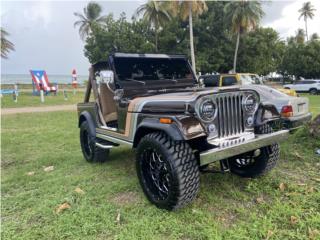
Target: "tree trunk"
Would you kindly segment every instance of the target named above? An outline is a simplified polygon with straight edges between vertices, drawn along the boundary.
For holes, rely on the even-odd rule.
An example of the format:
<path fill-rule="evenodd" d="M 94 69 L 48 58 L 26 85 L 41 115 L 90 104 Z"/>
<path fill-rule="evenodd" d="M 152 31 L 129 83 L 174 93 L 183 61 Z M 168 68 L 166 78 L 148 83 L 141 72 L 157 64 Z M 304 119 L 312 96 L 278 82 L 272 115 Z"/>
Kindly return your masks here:
<path fill-rule="evenodd" d="M 306 35 L 307 43 L 308 41 L 308 37 L 307 24 L 307 18 L 305 18 L 305 23 Z"/>
<path fill-rule="evenodd" d="M 157 21 L 155 23 L 155 48 L 156 54 L 158 51 L 158 34 L 159 24 L 159 20 L 157 16 Z"/>
<path fill-rule="evenodd" d="M 158 52 L 158 31 L 159 30 L 155 29 L 155 51 Z"/>
<path fill-rule="evenodd" d="M 237 36 L 236 46 L 234 56 L 233 68 L 233 72 L 236 73 L 237 57 L 239 45 L 240 37 L 240 31 L 238 31 Z"/>
<path fill-rule="evenodd" d="M 193 30 L 192 13 L 192 3 L 190 0 L 189 5 L 189 23 L 190 39 L 190 46 L 191 54 L 192 68 L 195 74 L 196 74 L 196 70 L 195 57 L 194 51 L 193 34 Z"/>

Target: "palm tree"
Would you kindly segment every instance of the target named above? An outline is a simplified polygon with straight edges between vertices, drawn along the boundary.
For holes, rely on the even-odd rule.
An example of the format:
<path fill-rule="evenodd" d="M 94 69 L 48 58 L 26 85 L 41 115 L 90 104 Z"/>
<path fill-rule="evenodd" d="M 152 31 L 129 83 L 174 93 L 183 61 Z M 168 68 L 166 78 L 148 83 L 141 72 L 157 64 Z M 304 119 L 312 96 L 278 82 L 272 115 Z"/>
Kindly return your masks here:
<path fill-rule="evenodd" d="M 260 1 L 252 1 L 242 0 L 240 1 L 232 1 L 227 3 L 224 8 L 224 11 L 226 15 L 226 19 L 231 22 L 231 31 L 237 35 L 236 45 L 235 49 L 233 67 L 233 71 L 236 72 L 237 58 L 238 51 L 240 39 L 240 35 L 251 30 L 255 29 L 264 14 Z"/>
<path fill-rule="evenodd" d="M 299 21 L 301 17 L 303 17 L 305 22 L 305 32 L 307 40 L 308 42 L 308 37 L 307 24 L 307 20 L 308 18 L 312 19 L 314 15 L 314 13 L 316 10 L 311 4 L 310 2 L 305 2 L 302 7 L 299 11 L 300 14 L 299 19 Z"/>
<path fill-rule="evenodd" d="M 305 33 L 303 29 L 299 28 L 296 33 L 296 37 L 295 38 L 297 43 L 302 43 L 300 44 L 304 43 L 305 35 Z"/>
<path fill-rule="evenodd" d="M 163 26 L 165 22 L 169 21 L 171 18 L 169 14 L 162 3 L 163 2 L 157 1 L 152 1 L 152 0 L 142 5 L 137 9 L 135 13 L 135 17 L 137 17 L 142 14 L 143 14 L 143 20 L 150 23 L 151 27 L 155 29 L 155 47 L 156 53 L 158 50 L 158 36 L 159 28 Z"/>
<path fill-rule="evenodd" d="M 7 39 L 7 38 L 9 35 L 9 33 L 2 28 L 1 29 L 1 57 L 5 59 L 9 58 L 8 57 L 8 53 L 15 50 L 14 48 L 14 44 Z"/>
<path fill-rule="evenodd" d="M 107 16 L 101 16 L 102 8 L 98 3 L 94 2 L 89 2 L 87 6 L 83 9 L 84 15 L 80 13 L 76 12 L 73 14 L 77 17 L 81 19 L 79 20 L 74 23 L 74 27 L 76 27 L 80 26 L 79 29 L 79 34 L 82 40 L 83 40 L 89 35 L 92 30 L 92 27 L 95 23 L 100 25 L 105 23 L 106 17 Z"/>
<path fill-rule="evenodd" d="M 193 16 L 197 17 L 201 15 L 208 10 L 208 8 L 204 0 L 198 0 L 186 1 L 180 0 L 182 1 L 169 1 L 170 6 L 169 4 L 170 11 L 173 16 L 179 15 L 184 22 L 188 19 L 189 23 L 190 45 L 191 56 L 192 68 L 195 73 L 196 71 L 196 66 L 195 59 L 194 46 L 193 25 Z"/>
<path fill-rule="evenodd" d="M 318 34 L 317 33 L 313 33 L 311 36 L 311 41 L 313 41 L 320 40 L 320 38 Z"/>

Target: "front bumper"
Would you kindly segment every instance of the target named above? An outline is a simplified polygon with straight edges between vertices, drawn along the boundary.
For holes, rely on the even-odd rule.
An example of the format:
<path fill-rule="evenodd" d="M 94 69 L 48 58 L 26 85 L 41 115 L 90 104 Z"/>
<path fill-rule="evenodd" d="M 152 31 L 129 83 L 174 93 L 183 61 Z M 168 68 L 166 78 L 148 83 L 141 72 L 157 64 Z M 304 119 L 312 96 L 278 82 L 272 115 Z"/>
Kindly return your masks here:
<path fill-rule="evenodd" d="M 268 134 L 256 134 L 255 138 L 247 141 L 240 144 L 235 145 L 226 147 L 217 147 L 200 153 L 200 166 L 206 165 L 216 161 L 224 159 L 241 154 L 247 152 L 255 150 L 265 146 L 280 142 L 286 139 L 288 135 L 289 131 L 287 130 L 283 130 Z"/>
<path fill-rule="evenodd" d="M 307 114 L 301 116 L 288 118 L 282 118 L 282 122 L 283 128 L 284 128 L 288 129 L 293 130 L 302 126 L 306 123 L 310 121 L 312 117 L 312 115 L 311 113 L 307 113 Z"/>

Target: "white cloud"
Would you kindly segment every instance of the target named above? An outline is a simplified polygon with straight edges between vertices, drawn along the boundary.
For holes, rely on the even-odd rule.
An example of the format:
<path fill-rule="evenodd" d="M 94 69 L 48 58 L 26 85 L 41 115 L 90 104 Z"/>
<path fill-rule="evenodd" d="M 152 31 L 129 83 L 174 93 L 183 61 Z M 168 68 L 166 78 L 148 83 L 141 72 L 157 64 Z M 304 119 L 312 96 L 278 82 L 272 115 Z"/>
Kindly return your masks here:
<path fill-rule="evenodd" d="M 23 10 L 24 19 L 28 19 L 30 21 L 40 23 L 46 28 L 48 27 L 48 25 L 52 20 L 52 7 L 50 2 L 46 1 L 40 1 L 42 2 L 29 3 L 32 4 L 29 8 L 25 8 L 24 12 Z"/>
<path fill-rule="evenodd" d="M 265 27 L 271 27 L 280 33 L 280 37 L 284 38 L 295 35 L 298 28 L 305 29 L 305 24 L 303 18 L 299 19 L 299 14 L 298 10 L 302 7 L 304 0 L 296 0 L 287 3 L 289 4 L 282 9 L 281 16 L 277 19 L 270 23 L 265 24 Z M 320 0 L 309 0 L 316 9 L 315 15 L 312 19 L 308 19 L 308 34 L 310 35 L 317 32 L 320 36 Z"/>

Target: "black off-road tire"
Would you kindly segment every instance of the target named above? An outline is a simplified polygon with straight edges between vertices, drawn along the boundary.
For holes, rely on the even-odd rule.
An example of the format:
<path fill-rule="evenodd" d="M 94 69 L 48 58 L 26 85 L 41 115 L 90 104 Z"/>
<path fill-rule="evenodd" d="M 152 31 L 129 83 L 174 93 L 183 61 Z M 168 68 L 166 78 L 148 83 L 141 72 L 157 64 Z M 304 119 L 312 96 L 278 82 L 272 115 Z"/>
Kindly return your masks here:
<path fill-rule="evenodd" d="M 136 161 L 136 168 L 138 177 L 142 188 L 148 200 L 159 208 L 170 210 L 174 210 L 182 207 L 191 202 L 196 197 L 199 187 L 200 180 L 198 163 L 190 146 L 186 142 L 180 141 L 174 141 L 164 133 L 160 132 L 155 132 L 147 135 L 142 138 L 137 148 Z M 159 167 L 159 172 L 158 178 L 153 178 L 155 170 L 152 170 L 152 163 L 154 159 L 152 156 L 158 157 Z M 168 189 L 168 191 L 160 191 L 158 185 L 159 187 L 161 181 L 163 181 L 163 190 Z"/>
<path fill-rule="evenodd" d="M 230 171 L 233 173 L 242 177 L 248 177 L 253 178 L 258 177 L 265 174 L 275 167 L 276 164 L 279 159 L 279 155 L 280 151 L 278 144 L 272 144 L 272 145 L 260 148 L 260 154 L 255 157 L 253 152 L 246 153 L 230 158 L 229 161 Z M 272 128 L 267 124 L 262 125 L 256 128 L 255 133 L 259 134 L 263 134 L 272 133 Z"/>
<path fill-rule="evenodd" d="M 85 159 L 89 162 L 104 162 L 107 160 L 109 153 L 109 149 L 103 149 L 96 146 L 96 142 L 99 142 L 95 135 L 95 132 L 92 132 L 87 121 L 85 121 L 81 123 L 80 128 L 80 142 L 83 155 Z"/>
<path fill-rule="evenodd" d="M 313 88 L 309 90 L 309 92 L 311 95 L 315 95 L 318 94 L 318 90 L 315 88 Z"/>

